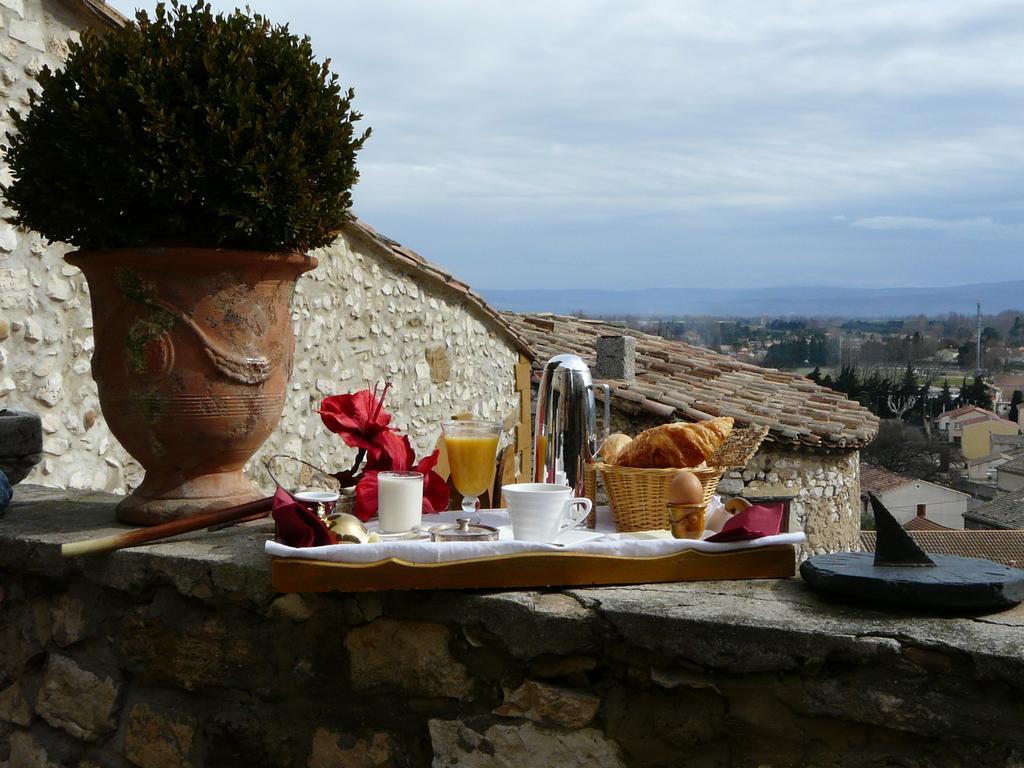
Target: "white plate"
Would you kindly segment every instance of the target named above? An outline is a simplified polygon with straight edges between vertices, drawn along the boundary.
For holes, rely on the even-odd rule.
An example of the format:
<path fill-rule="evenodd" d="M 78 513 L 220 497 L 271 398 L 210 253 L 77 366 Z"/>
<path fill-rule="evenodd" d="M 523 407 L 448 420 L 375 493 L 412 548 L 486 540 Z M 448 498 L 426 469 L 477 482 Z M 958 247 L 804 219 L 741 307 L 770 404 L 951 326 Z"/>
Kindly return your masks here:
<path fill-rule="evenodd" d="M 425 538 L 430 534 L 421 530 L 415 529 L 413 530 L 395 533 L 384 533 L 379 531 L 375 532 L 381 541 L 412 540 Z"/>
<path fill-rule="evenodd" d="M 570 546 L 578 545 L 582 543 L 599 539 L 605 537 L 604 533 L 588 530 L 582 530 L 572 529 L 563 532 L 556 537 L 554 543 Z"/>

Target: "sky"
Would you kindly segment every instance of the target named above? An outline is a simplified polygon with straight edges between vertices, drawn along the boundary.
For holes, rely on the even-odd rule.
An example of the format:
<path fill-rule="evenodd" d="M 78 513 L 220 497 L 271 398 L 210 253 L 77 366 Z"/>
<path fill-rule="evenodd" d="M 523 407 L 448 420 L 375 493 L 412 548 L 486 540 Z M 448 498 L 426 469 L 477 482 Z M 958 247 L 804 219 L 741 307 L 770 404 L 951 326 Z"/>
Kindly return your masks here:
<path fill-rule="evenodd" d="M 328 57 L 373 132 L 358 159 L 361 179 L 353 192 L 354 212 L 370 225 L 479 288 L 618 288 L 799 285 L 930 286 L 1024 278 L 1024 16 L 1020 2 L 921 0 L 700 0 L 246 0 L 253 9 L 311 39 L 318 56 Z M 215 10 L 232 10 L 236 3 L 213 0 Z"/>

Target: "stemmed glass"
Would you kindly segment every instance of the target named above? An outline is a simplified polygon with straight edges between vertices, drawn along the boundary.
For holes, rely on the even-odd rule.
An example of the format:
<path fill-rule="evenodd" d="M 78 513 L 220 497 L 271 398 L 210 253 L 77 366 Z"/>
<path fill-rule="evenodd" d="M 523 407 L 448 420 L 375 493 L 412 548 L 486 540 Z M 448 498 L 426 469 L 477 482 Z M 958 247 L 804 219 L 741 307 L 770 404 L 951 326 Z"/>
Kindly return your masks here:
<path fill-rule="evenodd" d="M 444 421 L 442 426 L 452 479 L 456 489 L 463 497 L 462 508 L 464 514 L 471 515 L 478 509 L 480 495 L 493 486 L 497 449 L 502 427 L 500 422 L 464 420 Z"/>

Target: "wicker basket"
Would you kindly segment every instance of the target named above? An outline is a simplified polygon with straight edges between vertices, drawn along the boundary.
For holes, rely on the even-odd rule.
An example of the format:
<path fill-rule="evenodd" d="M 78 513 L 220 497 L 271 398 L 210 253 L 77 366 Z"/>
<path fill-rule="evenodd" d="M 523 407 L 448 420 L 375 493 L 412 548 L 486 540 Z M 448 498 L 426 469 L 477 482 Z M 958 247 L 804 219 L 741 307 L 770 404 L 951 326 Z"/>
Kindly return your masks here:
<path fill-rule="evenodd" d="M 666 505 L 669 484 L 680 470 L 675 468 L 663 469 L 634 468 L 600 464 L 598 468 L 608 496 L 614 522 L 618 530 L 623 532 L 665 529 L 669 529 L 669 519 Z M 706 506 L 713 496 L 725 468 L 703 466 L 689 469 L 700 481 L 704 491 L 702 504 Z"/>
<path fill-rule="evenodd" d="M 625 532 L 662 529 L 669 529 L 670 523 L 666 505 L 668 488 L 671 481 L 680 470 L 676 468 L 656 469 L 621 467 L 602 463 L 593 465 L 599 473 L 608 496 L 614 522 L 618 530 Z M 768 431 L 766 427 L 753 427 L 732 430 L 729 437 L 710 459 L 708 465 L 686 469 L 698 477 L 704 490 L 702 504 L 706 507 L 714 495 L 719 481 L 729 466 L 745 466 L 757 451 Z M 587 497 L 596 500 L 596 489 L 591 496 L 591 488 L 596 486 L 589 475 L 585 474 Z"/>
<path fill-rule="evenodd" d="M 593 509 L 584 522 L 584 526 L 591 529 L 595 528 L 598 502 L 598 467 L 602 465 L 599 463 L 589 462 L 584 465 L 584 496 L 592 501 Z"/>

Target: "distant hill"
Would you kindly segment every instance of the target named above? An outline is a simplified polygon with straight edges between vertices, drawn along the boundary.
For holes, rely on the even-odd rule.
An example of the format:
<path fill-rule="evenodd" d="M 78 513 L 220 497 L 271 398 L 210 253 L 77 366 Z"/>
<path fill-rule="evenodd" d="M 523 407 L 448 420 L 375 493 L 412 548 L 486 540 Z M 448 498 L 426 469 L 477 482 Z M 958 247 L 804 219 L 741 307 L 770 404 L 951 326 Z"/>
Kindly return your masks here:
<path fill-rule="evenodd" d="M 783 316 L 789 315 L 863 318 L 900 317 L 923 314 L 933 316 L 949 313 L 973 314 L 976 309 L 975 302 L 981 300 L 984 314 L 993 314 L 1006 310 L 1024 308 L 1024 281 L 982 283 L 951 287 L 897 288 L 793 287 L 753 289 L 730 289 L 654 288 L 643 290 L 538 289 L 534 290 L 482 289 L 481 294 L 498 309 L 522 312 L 551 312 L 564 314 L 581 311 L 588 315 L 625 315 L 650 316 L 695 315 L 732 317 Z"/>

